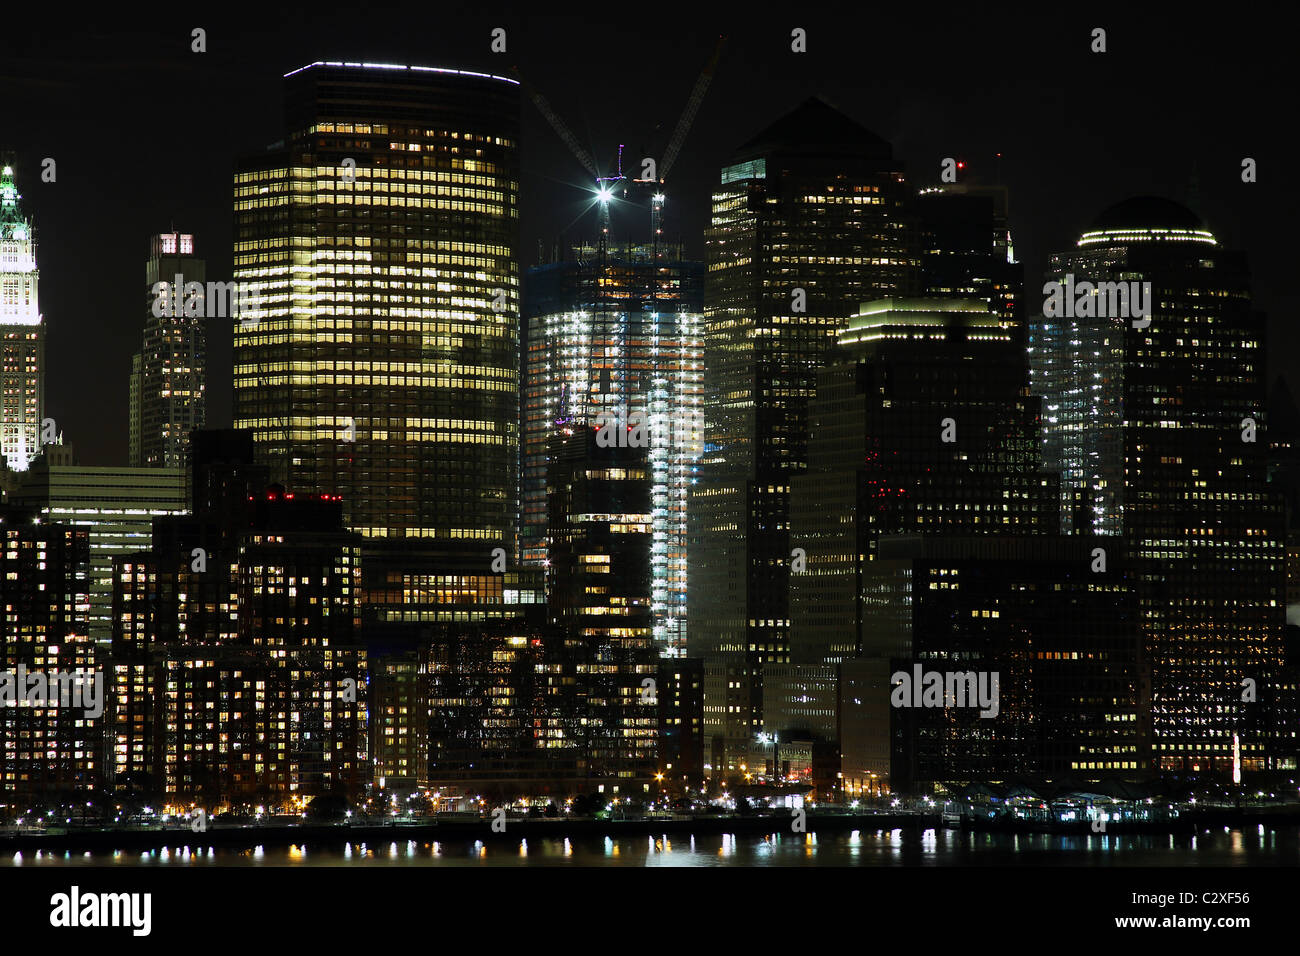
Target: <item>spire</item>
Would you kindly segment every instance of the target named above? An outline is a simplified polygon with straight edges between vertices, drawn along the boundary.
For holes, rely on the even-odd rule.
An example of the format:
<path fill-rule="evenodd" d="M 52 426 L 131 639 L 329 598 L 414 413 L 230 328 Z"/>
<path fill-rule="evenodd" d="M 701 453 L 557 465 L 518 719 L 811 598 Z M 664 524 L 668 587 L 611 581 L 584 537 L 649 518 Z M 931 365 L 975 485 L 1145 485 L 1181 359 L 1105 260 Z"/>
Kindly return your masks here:
<path fill-rule="evenodd" d="M 0 170 L 0 238 L 26 239 L 29 234 L 26 220 L 22 215 L 19 203 L 20 197 L 15 183 L 13 167 L 6 163 Z"/>

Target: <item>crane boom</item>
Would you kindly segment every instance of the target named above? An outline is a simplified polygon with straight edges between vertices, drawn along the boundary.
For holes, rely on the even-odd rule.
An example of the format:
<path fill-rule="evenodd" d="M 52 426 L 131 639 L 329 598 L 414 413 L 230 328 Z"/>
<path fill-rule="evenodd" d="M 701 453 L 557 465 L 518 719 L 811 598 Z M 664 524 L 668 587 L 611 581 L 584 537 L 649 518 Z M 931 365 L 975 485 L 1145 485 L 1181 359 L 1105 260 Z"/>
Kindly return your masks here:
<path fill-rule="evenodd" d="M 590 173 L 593 177 L 598 177 L 599 173 L 594 160 L 563 121 L 551 108 L 545 97 L 523 80 L 516 69 L 515 74 L 520 80 L 521 85 L 539 111 L 548 121 L 559 137 L 570 149 L 578 160 Z"/>
<path fill-rule="evenodd" d="M 662 158 L 658 171 L 661 179 L 666 178 L 682 146 L 709 86 L 716 66 L 725 44 L 725 36 L 720 36 L 711 56 L 694 87 Z"/>

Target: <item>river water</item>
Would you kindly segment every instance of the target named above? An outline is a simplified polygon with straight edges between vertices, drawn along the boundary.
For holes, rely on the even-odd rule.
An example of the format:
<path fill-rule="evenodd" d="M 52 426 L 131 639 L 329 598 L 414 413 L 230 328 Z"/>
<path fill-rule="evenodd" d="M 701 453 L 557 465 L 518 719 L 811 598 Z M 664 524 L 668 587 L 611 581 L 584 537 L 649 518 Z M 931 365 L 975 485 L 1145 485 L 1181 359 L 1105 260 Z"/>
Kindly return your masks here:
<path fill-rule="evenodd" d="M 324 838 L 300 845 L 265 845 L 246 848 L 212 847 L 179 833 L 172 847 L 148 851 L 122 850 L 90 853 L 30 850 L 4 855 L 0 865 L 23 867 L 107 867 L 486 866 L 895 866 L 1040 865 L 1089 866 L 1300 866 L 1300 828 L 1259 826 L 1250 828 L 1217 828 L 1192 835 L 1114 834 L 1077 835 L 986 833 L 942 829 L 750 834 L 695 834 L 671 831 L 651 836 L 498 839 L 488 842 L 459 839 L 440 841 L 395 839 L 362 843 Z"/>

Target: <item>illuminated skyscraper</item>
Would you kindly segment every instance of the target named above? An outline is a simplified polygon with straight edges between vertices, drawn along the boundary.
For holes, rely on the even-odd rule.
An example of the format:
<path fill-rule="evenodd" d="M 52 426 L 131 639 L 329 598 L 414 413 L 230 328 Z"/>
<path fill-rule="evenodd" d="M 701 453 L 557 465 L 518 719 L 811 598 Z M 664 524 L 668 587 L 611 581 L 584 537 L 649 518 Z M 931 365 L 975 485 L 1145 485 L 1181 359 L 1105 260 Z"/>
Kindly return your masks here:
<path fill-rule="evenodd" d="M 515 555 L 518 499 L 518 83 L 501 77 L 425 67 L 314 63 L 286 75 L 286 138 L 263 155 L 243 161 L 235 178 L 235 276 L 243 302 L 234 330 L 234 415 L 236 427 L 253 429 L 258 458 L 268 464 L 274 479 L 304 491 L 342 494 L 348 525 L 368 538 L 413 539 L 468 546 L 486 562 L 495 546 Z"/>
<path fill-rule="evenodd" d="M 684 657 L 686 640 L 686 500 L 702 445 L 702 342 L 703 264 L 682 261 L 679 247 L 656 251 L 652 246 L 574 248 L 569 259 L 530 269 L 526 303 L 527 341 L 524 393 L 523 520 L 522 555 L 526 564 L 547 562 L 547 464 L 551 438 L 579 424 L 596 426 L 604 408 L 639 418 L 647 430 L 653 518 L 651 552 L 655 644 L 664 656 Z"/>
<path fill-rule="evenodd" d="M 150 256 L 146 263 L 146 308 L 141 351 L 133 357 L 130 393 L 131 467 L 185 468 L 190 432 L 204 427 L 206 420 L 206 339 L 203 315 L 186 315 L 183 295 L 172 296 L 172 286 L 206 282 L 206 261 L 195 254 L 193 235 L 172 232 L 151 237 Z M 182 307 L 174 307 L 178 299 Z"/>
<path fill-rule="evenodd" d="M 39 451 L 43 408 L 44 326 L 38 303 L 38 274 L 32 223 L 23 216 L 12 167 L 6 165 L 0 173 L 0 454 L 9 468 L 16 471 L 24 470 Z"/>
<path fill-rule="evenodd" d="M 705 657 L 705 746 L 715 774 L 737 767 L 762 723 L 762 666 L 789 662 L 790 479 L 806 467 L 809 401 L 815 392 L 817 371 L 835 347 L 835 335 L 864 302 L 914 292 L 920 270 L 904 207 L 908 199 L 902 170 L 888 143 L 820 100 L 810 100 L 744 145 L 724 168 L 713 196 L 712 228 L 707 233 L 708 269 L 705 288 L 705 446 L 689 505 L 689 655 Z"/>
<path fill-rule="evenodd" d="M 1049 278 L 1061 286 L 1044 290 L 1046 316 L 1034 320 L 1029 337 L 1032 390 L 1044 397 L 1043 454 L 1046 467 L 1060 474 L 1065 527 L 1105 545 L 1112 535 L 1127 541 L 1139 574 L 1140 613 L 1151 670 L 1152 761 L 1160 771 L 1231 771 L 1234 736 L 1240 739 L 1244 768 L 1267 768 L 1275 730 L 1260 693 L 1250 702 L 1243 680 L 1262 690 L 1274 684 L 1280 664 L 1286 595 L 1284 507 L 1281 494 L 1267 484 L 1268 438 L 1265 430 L 1264 317 L 1252 307 L 1245 256 L 1225 249 L 1195 214 L 1168 200 L 1146 197 L 1125 201 L 1105 211 L 1070 252 L 1053 256 Z"/>

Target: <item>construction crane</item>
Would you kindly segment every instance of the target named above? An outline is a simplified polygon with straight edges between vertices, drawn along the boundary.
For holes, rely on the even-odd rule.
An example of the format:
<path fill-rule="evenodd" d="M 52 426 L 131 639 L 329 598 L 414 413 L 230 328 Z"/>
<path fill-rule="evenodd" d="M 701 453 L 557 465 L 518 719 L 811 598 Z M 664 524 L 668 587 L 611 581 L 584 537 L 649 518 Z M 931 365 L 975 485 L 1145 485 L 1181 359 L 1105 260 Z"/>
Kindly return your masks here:
<path fill-rule="evenodd" d="M 694 86 L 658 166 L 658 185 L 651 199 L 651 235 L 656 242 L 662 231 L 662 217 L 666 194 L 663 185 L 666 181 L 707 92 L 726 42 L 726 36 L 720 35 L 706 64 Z"/>
<path fill-rule="evenodd" d="M 709 60 L 698 78 L 672 136 L 665 150 L 658 170 L 661 182 L 666 180 L 706 94 L 726 41 L 725 36 L 720 36 Z"/>
<path fill-rule="evenodd" d="M 624 197 L 629 185 L 650 191 L 651 241 L 654 259 L 658 260 L 664 206 L 666 199 L 664 184 L 679 154 L 709 87 L 725 45 L 726 37 L 720 35 L 704 68 L 694 85 L 652 178 L 630 178 L 623 173 L 623 144 L 618 145 L 617 171 L 612 175 L 601 175 L 591 154 L 581 143 L 541 94 L 525 81 L 517 68 L 513 71 L 523 90 L 582 165 L 595 178 L 596 198 L 599 205 L 598 272 L 604 274 L 610 224 L 610 205 L 617 196 L 621 184 Z M 593 367 L 596 363 L 597 342 L 602 353 L 597 381 L 575 395 L 569 394 L 567 384 L 562 391 L 560 417 L 567 422 L 574 417 L 583 422 L 588 418 L 591 387 L 595 387 L 599 406 L 613 391 L 608 349 L 610 339 L 616 334 L 606 310 L 604 298 L 600 297 L 597 315 L 590 331 L 592 353 L 589 357 Z M 627 358 L 624 349 L 617 349 L 615 353 Z"/>
<path fill-rule="evenodd" d="M 516 67 L 513 71 L 523 90 L 550 124 L 562 141 L 568 146 L 575 156 L 593 177 L 599 177 L 599 172 L 593 158 L 563 121 L 551 108 L 544 96 L 524 80 Z"/>
<path fill-rule="evenodd" d="M 693 88 L 656 169 L 656 179 L 628 179 L 622 172 L 622 158 L 623 144 L 619 145 L 617 174 L 610 176 L 601 176 L 592 155 L 579 141 L 542 95 L 523 79 L 516 67 L 514 72 L 522 88 L 558 135 L 596 182 L 597 198 L 601 206 L 600 212 L 602 239 L 608 228 L 609 216 L 608 206 L 616 197 L 617 183 L 628 183 L 654 189 L 651 199 L 651 234 L 656 243 L 662 229 L 662 217 L 666 196 L 663 186 L 679 154 L 709 87 L 725 46 L 726 36 L 719 36 L 708 60 Z"/>

